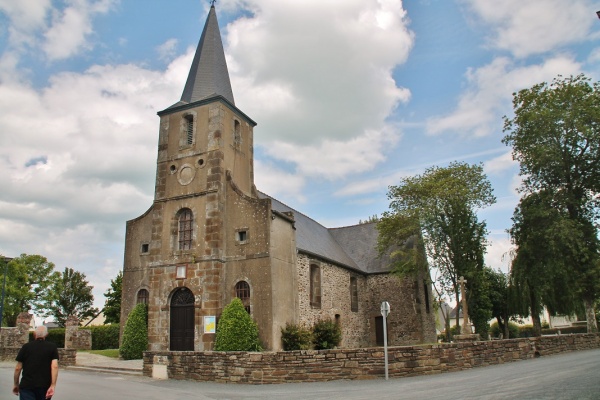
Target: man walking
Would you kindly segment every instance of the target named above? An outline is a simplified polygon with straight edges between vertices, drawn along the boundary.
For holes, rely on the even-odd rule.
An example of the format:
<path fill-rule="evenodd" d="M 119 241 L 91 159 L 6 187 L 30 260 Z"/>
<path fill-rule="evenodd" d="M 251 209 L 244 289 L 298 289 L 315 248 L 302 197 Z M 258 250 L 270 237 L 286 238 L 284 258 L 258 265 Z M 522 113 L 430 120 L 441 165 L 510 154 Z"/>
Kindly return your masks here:
<path fill-rule="evenodd" d="M 54 394 L 58 373 L 58 359 L 59 359 L 57 346 L 53 343 L 45 340 L 48 334 L 47 326 L 38 326 L 34 332 L 35 340 L 22 346 L 16 358 L 17 363 L 14 373 L 14 382 L 13 393 L 20 396 L 20 400 L 40 400 L 51 399 Z M 19 378 L 22 371 L 23 374 L 19 385 Z"/>

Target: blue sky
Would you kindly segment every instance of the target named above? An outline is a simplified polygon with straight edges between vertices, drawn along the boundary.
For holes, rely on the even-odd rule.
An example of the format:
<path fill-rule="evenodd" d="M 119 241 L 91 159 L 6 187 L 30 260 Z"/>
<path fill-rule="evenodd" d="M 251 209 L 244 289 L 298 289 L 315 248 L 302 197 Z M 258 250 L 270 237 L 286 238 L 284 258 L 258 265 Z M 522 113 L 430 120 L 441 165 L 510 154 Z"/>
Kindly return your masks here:
<path fill-rule="evenodd" d="M 459 161 L 483 164 L 499 201 L 479 214 L 490 230 L 487 264 L 507 270 L 501 256 L 511 248 L 506 230 L 518 198 L 518 166 L 512 162 L 509 149 L 501 143 L 503 115 L 511 115 L 512 92 L 561 75 L 584 73 L 597 81 L 600 62 L 600 0 L 507 0 L 499 3 L 485 0 L 219 0 L 216 6 L 237 106 L 259 124 L 255 129 L 256 187 L 329 227 L 352 225 L 388 210 L 387 188 L 406 176 L 422 173 L 428 167 Z M 158 124 L 156 113 L 179 100 L 210 3 L 204 0 L 145 1 L 139 0 L 0 0 L 0 195 L 0 254 L 13 257 L 23 253 L 44 255 L 61 270 L 68 266 L 84 272 L 95 287 L 96 302 L 99 306 L 110 281 L 122 267 L 125 221 L 141 215 L 151 204 L 153 196 Z"/>

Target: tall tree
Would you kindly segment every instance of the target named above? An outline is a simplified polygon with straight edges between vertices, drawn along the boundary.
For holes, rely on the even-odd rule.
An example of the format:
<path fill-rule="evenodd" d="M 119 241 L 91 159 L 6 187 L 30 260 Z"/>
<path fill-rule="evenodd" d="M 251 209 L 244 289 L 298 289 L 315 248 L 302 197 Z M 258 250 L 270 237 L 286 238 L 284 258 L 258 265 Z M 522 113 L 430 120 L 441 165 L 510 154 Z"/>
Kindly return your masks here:
<path fill-rule="evenodd" d="M 118 275 L 111 282 L 111 287 L 103 294 L 106 298 L 105 304 L 103 310 L 105 318 L 105 324 L 113 323 L 120 324 L 121 304 L 122 280 L 122 271 L 119 271 Z"/>
<path fill-rule="evenodd" d="M 92 293 L 93 287 L 87 282 L 85 274 L 74 270 L 70 268 L 65 268 L 59 279 L 54 284 L 51 289 L 52 295 L 47 305 L 49 311 L 49 315 L 53 316 L 55 320 L 60 326 L 64 326 L 68 317 L 72 315 L 77 317 L 80 321 L 88 317 L 94 316 L 98 313 L 98 309 L 93 307 L 94 297 Z"/>
<path fill-rule="evenodd" d="M 589 251 L 580 247 L 589 245 L 582 238 L 582 228 L 568 217 L 568 213 L 552 202 L 552 196 L 545 191 L 541 191 L 527 195 L 521 199 L 513 217 L 513 226 L 509 231 L 516 249 L 511 271 L 511 283 L 520 290 L 516 295 L 516 303 L 519 307 L 519 314 L 523 316 L 532 315 L 535 335 L 541 335 L 541 327 L 540 314 L 544 305 L 551 314 L 574 312 L 578 307 L 576 292 L 573 288 L 577 285 L 577 274 L 573 274 L 566 266 L 573 265 L 584 252 Z"/>
<path fill-rule="evenodd" d="M 500 270 L 494 270 L 488 266 L 484 270 L 489 287 L 488 295 L 492 305 L 492 317 L 497 319 L 499 329 L 502 333 L 504 338 L 509 338 L 508 322 L 513 310 L 509 307 L 510 303 L 510 294 L 509 277 Z"/>
<path fill-rule="evenodd" d="M 18 257 L 14 258 L 7 263 L 6 289 L 3 312 L 3 323 L 7 326 L 15 326 L 18 313 L 30 311 L 40 313 L 44 313 L 44 308 L 49 294 L 49 289 L 56 280 L 59 274 L 54 271 L 54 264 L 48 261 L 45 257 L 38 255 L 32 255 L 22 254 Z M 0 271 L 0 278 L 4 279 L 4 267 Z"/>
<path fill-rule="evenodd" d="M 429 266 L 439 271 L 436 275 L 439 293 L 459 300 L 459 291 L 458 278 L 464 275 L 468 280 L 467 297 L 469 304 L 481 304 L 484 292 L 479 289 L 482 282 L 477 276 L 483 269 L 483 260 L 486 244 L 486 223 L 477 220 L 476 210 L 495 203 L 491 185 L 484 173 L 481 165 L 469 165 L 465 163 L 455 162 L 445 168 L 437 167 L 428 168 L 422 175 L 403 178 L 400 185 L 391 187 L 388 193 L 391 211 L 384 213 L 378 224 L 379 236 L 378 247 L 380 254 L 385 254 L 392 249 L 390 256 L 394 267 L 394 272 L 402 275 L 413 274 Z M 487 313 L 483 310 L 476 310 L 475 314 L 485 319 Z M 469 291 L 473 296 L 469 302 Z M 457 317 L 456 326 L 460 325 Z"/>
<path fill-rule="evenodd" d="M 524 177 L 522 190 L 526 195 L 543 191 L 545 196 L 549 196 L 553 206 L 565 211 L 567 217 L 571 222 L 570 229 L 579 230 L 578 234 L 571 237 L 570 256 L 563 259 L 562 270 L 569 271 L 575 279 L 569 290 L 577 295 L 585 307 L 588 324 L 588 332 L 597 332 L 597 325 L 594 317 L 594 302 L 598 288 L 597 261 L 599 256 L 597 230 L 594 226 L 598 219 L 600 195 L 600 83 L 592 83 L 583 75 L 564 78 L 560 76 L 550 84 L 541 83 L 513 94 L 514 119 L 505 118 L 503 143 L 513 147 L 512 158 L 520 163 L 520 174 Z"/>

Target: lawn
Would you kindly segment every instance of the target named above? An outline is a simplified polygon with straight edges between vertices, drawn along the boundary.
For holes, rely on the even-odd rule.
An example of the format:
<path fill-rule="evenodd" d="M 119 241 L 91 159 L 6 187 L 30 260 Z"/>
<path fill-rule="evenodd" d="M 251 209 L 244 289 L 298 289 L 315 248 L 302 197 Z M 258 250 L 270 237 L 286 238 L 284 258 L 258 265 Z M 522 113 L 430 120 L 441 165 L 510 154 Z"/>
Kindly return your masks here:
<path fill-rule="evenodd" d="M 106 349 L 104 350 L 80 350 L 78 351 L 94 354 L 115 358 L 119 358 L 119 349 Z"/>

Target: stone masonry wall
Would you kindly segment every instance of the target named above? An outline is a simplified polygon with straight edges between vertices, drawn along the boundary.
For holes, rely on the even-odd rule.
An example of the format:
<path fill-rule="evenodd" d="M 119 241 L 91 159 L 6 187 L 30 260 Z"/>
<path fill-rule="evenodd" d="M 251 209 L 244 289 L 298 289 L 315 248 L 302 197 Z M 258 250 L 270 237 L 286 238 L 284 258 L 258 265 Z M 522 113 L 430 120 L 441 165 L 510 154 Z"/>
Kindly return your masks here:
<path fill-rule="evenodd" d="M 314 260 L 303 254 L 298 254 L 297 261 L 298 285 L 299 323 L 309 328 L 320 319 L 336 320 L 336 315 L 340 315 L 337 321 L 341 325 L 342 335 L 342 342 L 340 347 L 364 347 L 369 345 L 368 327 L 364 324 L 365 318 L 367 291 L 366 280 L 363 276 L 330 264 Z M 311 307 L 310 300 L 310 263 L 319 264 L 321 271 L 321 308 Z M 357 277 L 359 305 L 357 312 L 351 311 L 350 286 L 350 277 Z"/>
<path fill-rule="evenodd" d="M 333 380 L 375 379 L 384 377 L 384 353 L 382 348 L 366 348 L 362 349 L 306 350 L 297 351 L 252 353 L 248 352 L 144 352 L 143 374 L 152 378 L 154 364 L 157 371 L 166 371 L 167 378 L 230 383 L 264 384 L 275 383 L 328 381 Z M 565 352 L 600 348 L 600 334 L 576 334 L 535 338 L 397 347 L 388 347 L 389 377 L 400 377 L 448 372 L 521 360 Z"/>

